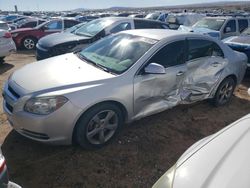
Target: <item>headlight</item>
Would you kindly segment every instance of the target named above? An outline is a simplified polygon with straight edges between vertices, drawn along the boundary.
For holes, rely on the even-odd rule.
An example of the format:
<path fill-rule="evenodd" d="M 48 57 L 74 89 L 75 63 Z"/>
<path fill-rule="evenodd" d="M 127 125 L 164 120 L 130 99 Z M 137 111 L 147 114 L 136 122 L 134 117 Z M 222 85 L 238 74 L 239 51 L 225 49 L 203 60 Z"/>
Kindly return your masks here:
<path fill-rule="evenodd" d="M 32 98 L 27 101 L 24 107 L 24 110 L 27 112 L 40 115 L 46 115 L 51 113 L 55 111 L 65 104 L 68 100 L 66 97 L 60 96 L 54 96 L 52 97 L 42 97 Z"/>
<path fill-rule="evenodd" d="M 162 176 L 153 186 L 152 188 L 172 188 L 173 184 L 174 176 L 175 176 L 176 166 L 174 166 L 171 168 L 163 175 Z"/>
<path fill-rule="evenodd" d="M 18 33 L 12 33 L 12 35 L 11 33 L 12 37 L 17 37 L 18 35 Z"/>

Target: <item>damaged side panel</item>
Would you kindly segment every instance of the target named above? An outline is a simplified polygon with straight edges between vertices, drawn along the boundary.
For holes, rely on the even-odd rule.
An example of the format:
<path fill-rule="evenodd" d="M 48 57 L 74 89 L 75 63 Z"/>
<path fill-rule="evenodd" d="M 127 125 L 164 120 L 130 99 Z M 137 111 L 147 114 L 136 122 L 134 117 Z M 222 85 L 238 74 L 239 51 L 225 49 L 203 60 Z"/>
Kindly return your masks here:
<path fill-rule="evenodd" d="M 213 90 L 217 87 L 221 80 L 223 75 L 223 72 L 228 63 L 227 60 L 221 57 L 205 57 L 190 61 L 182 65 L 173 67 L 166 68 L 166 74 L 160 75 L 155 75 L 151 74 L 145 75 L 139 75 L 135 77 L 134 84 L 134 105 L 135 119 L 139 119 L 145 116 L 160 112 L 173 107 L 179 104 L 187 104 L 191 103 L 208 98 L 211 94 Z"/>

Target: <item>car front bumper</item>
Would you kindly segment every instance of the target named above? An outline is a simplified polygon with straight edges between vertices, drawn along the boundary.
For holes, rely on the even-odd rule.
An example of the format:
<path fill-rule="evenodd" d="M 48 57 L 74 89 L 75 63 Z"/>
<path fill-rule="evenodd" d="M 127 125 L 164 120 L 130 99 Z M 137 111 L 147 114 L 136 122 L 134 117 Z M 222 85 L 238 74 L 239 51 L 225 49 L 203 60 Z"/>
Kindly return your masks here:
<path fill-rule="evenodd" d="M 9 91 L 7 86 L 5 86 L 3 94 L 4 98 L 3 103 L 3 107 L 4 111 L 7 115 L 8 120 L 11 126 L 19 133 L 24 136 L 37 141 L 45 143 L 60 145 L 68 145 L 72 143 L 72 137 L 75 124 L 81 113 L 82 109 L 74 105 L 69 101 L 62 106 L 62 107 L 48 115 L 38 115 L 29 113 L 24 111 L 23 107 L 27 100 L 23 100 L 23 97 L 16 100 L 14 98 Z"/>

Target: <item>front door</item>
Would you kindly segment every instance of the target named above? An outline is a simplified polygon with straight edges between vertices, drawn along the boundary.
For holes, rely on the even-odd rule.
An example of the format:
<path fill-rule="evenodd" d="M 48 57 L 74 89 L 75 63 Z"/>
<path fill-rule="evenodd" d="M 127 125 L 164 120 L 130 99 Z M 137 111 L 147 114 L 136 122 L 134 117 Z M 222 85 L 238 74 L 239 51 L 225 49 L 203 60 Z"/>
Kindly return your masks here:
<path fill-rule="evenodd" d="M 186 41 L 182 40 L 180 41 L 176 41 L 169 44 L 162 48 L 154 55 L 150 59 L 135 77 L 134 80 L 134 107 L 135 119 L 138 119 L 144 116 L 150 115 L 164 110 L 172 107 L 176 105 L 180 102 L 180 94 L 181 86 L 186 74 L 187 68 L 185 61 Z M 166 73 L 164 74 L 146 74 L 144 71 L 145 67 L 151 63 L 156 63 L 164 66 Z"/>

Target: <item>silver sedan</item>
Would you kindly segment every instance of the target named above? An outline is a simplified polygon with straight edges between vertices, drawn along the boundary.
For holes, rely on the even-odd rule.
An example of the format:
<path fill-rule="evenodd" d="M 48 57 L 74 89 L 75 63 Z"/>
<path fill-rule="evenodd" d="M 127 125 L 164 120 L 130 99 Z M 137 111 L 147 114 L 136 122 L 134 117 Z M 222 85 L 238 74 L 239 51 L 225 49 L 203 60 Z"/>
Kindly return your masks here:
<path fill-rule="evenodd" d="M 244 54 L 234 51 L 222 43 L 206 36 L 176 31 L 156 29 L 158 30 L 132 30 L 109 36 L 97 42 L 80 52 L 66 54 L 30 64 L 13 73 L 6 83 L 3 91 L 4 101 L 4 109 L 8 116 L 9 122 L 17 132 L 29 138 L 46 143 L 63 144 L 71 144 L 74 140 L 84 148 L 96 148 L 101 147 L 111 141 L 121 128 L 124 122 L 130 122 L 173 107 L 179 104 L 186 104 L 210 98 L 216 106 L 224 105 L 230 101 L 235 87 L 240 83 L 246 70 L 247 58 Z"/>

